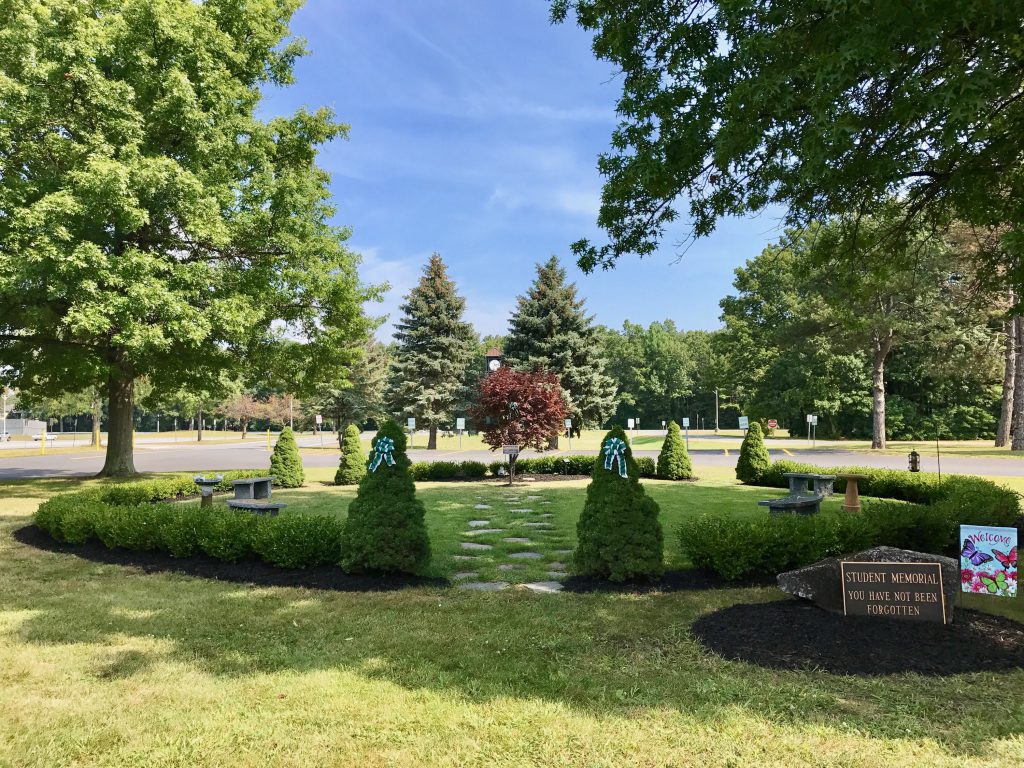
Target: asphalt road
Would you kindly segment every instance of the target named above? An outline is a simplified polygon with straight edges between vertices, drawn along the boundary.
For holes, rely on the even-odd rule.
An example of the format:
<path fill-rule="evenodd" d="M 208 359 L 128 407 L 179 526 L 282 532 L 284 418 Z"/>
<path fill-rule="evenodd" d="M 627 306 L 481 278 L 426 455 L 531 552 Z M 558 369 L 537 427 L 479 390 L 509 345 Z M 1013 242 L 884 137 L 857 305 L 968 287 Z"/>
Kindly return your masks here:
<path fill-rule="evenodd" d="M 166 444 L 146 443 L 136 446 L 135 467 L 142 472 L 198 471 L 261 468 L 269 465 L 269 454 L 264 440 L 255 439 L 246 443 Z M 103 455 L 97 452 L 9 458 L 0 457 L 0 481 L 21 478 L 61 476 L 88 476 L 96 474 L 102 466 Z M 872 454 L 839 449 L 807 450 L 788 448 L 788 454 L 779 449 L 769 449 L 772 459 L 789 459 L 825 466 L 853 465 L 907 469 L 906 457 L 900 455 Z M 949 456 L 941 458 L 942 472 L 996 476 L 1024 476 L 1024 460 L 1013 458 Z M 430 451 L 415 449 L 409 452 L 411 460 L 473 460 L 489 462 L 501 457 L 486 450 L 449 451 Z M 738 454 L 736 449 L 728 448 L 728 456 L 722 449 L 697 449 L 690 451 L 694 466 L 734 467 Z M 336 467 L 340 455 L 336 450 L 303 452 L 305 467 Z M 937 471 L 936 456 L 924 454 L 921 461 L 923 471 Z M 301 437 L 299 446 L 310 447 L 319 446 L 319 438 Z M 637 449 L 635 455 L 657 457 L 657 450 Z M 597 454 L 592 451 L 571 451 L 575 454 Z M 535 455 L 528 451 L 523 456 Z"/>

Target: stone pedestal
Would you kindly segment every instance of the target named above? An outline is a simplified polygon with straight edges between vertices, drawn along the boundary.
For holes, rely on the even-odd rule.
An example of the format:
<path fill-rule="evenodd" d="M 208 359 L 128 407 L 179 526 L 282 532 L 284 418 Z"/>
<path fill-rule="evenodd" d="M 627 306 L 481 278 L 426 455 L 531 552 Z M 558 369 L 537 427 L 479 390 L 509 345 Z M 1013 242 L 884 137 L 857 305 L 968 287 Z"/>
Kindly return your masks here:
<path fill-rule="evenodd" d="M 859 489 L 858 482 L 862 479 L 866 479 L 866 475 L 852 474 L 841 474 L 837 476 L 846 481 L 846 488 L 843 506 L 843 510 L 847 512 L 857 512 L 861 511 L 861 507 L 859 497 Z"/>

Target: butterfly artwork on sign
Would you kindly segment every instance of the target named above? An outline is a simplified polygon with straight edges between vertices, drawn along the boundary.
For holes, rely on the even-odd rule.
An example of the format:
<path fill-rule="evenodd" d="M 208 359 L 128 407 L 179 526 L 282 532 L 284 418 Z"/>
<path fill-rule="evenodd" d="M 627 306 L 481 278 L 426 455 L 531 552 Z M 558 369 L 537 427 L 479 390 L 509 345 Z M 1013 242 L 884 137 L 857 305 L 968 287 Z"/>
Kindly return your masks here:
<path fill-rule="evenodd" d="M 1017 591 L 1018 557 L 1017 528 L 970 526 L 960 526 L 961 549 L 960 554 L 962 591 L 967 592 L 1002 597 L 1014 597 Z"/>

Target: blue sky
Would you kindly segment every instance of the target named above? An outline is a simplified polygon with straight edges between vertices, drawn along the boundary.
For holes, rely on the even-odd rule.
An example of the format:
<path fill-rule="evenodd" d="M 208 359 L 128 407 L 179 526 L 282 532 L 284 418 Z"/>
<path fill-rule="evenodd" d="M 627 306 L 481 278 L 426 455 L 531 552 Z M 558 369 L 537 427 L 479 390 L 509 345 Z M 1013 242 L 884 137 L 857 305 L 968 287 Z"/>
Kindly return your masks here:
<path fill-rule="evenodd" d="M 349 142 L 335 142 L 321 155 L 321 164 L 331 172 L 338 222 L 354 229 L 350 245 L 364 256 L 362 275 L 367 282 L 388 282 L 393 286 L 384 303 L 370 308 L 374 314 L 394 314 L 432 252 L 440 252 L 467 303 L 467 316 L 481 333 L 504 333 L 516 296 L 532 282 L 535 264 L 555 253 L 562 260 L 598 322 L 617 327 L 626 319 L 642 323 L 671 318 L 684 329 L 718 328 L 718 300 L 730 291 L 733 269 L 781 235 L 775 217 L 726 221 L 715 235 L 690 247 L 679 260 L 672 237 L 662 252 L 649 259 L 625 258 L 615 270 L 586 276 L 574 265 L 568 245 L 580 237 L 602 238 L 595 224 L 602 182 L 594 166 L 616 123 L 614 106 L 620 85 L 611 67 L 592 57 L 589 36 L 573 24 L 549 25 L 547 0 L 309 0 L 294 18 L 293 32 L 307 39 L 311 53 L 298 64 L 296 85 L 267 93 L 263 114 L 289 114 L 299 107 L 329 106 L 352 128 Z M 390 337 L 390 322 L 378 334 Z"/>

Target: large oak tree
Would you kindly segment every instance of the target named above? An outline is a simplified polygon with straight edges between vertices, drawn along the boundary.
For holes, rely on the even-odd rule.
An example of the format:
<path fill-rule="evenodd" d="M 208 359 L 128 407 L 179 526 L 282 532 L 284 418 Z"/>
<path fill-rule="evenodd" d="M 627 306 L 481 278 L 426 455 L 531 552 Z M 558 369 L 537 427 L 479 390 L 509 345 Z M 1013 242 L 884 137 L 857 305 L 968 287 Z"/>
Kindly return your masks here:
<path fill-rule="evenodd" d="M 306 386 L 345 363 L 341 357 L 365 331 L 355 256 L 343 246 L 348 232 L 330 225 L 328 175 L 316 165 L 318 146 L 347 133 L 326 109 L 262 121 L 256 115 L 263 87 L 288 86 L 304 44 L 289 37 L 288 23 L 300 0 L 89 0 L 28 0 L 0 4 L 0 367 L 9 383 L 50 392 L 100 385 L 109 397 L 109 440 L 103 475 L 132 475 L 132 415 L 135 379 L 144 374 L 157 391 L 209 382 L 245 361 L 263 371 L 270 365 L 301 373 Z M 281 338 L 302 339 L 302 344 L 279 345 Z"/>

